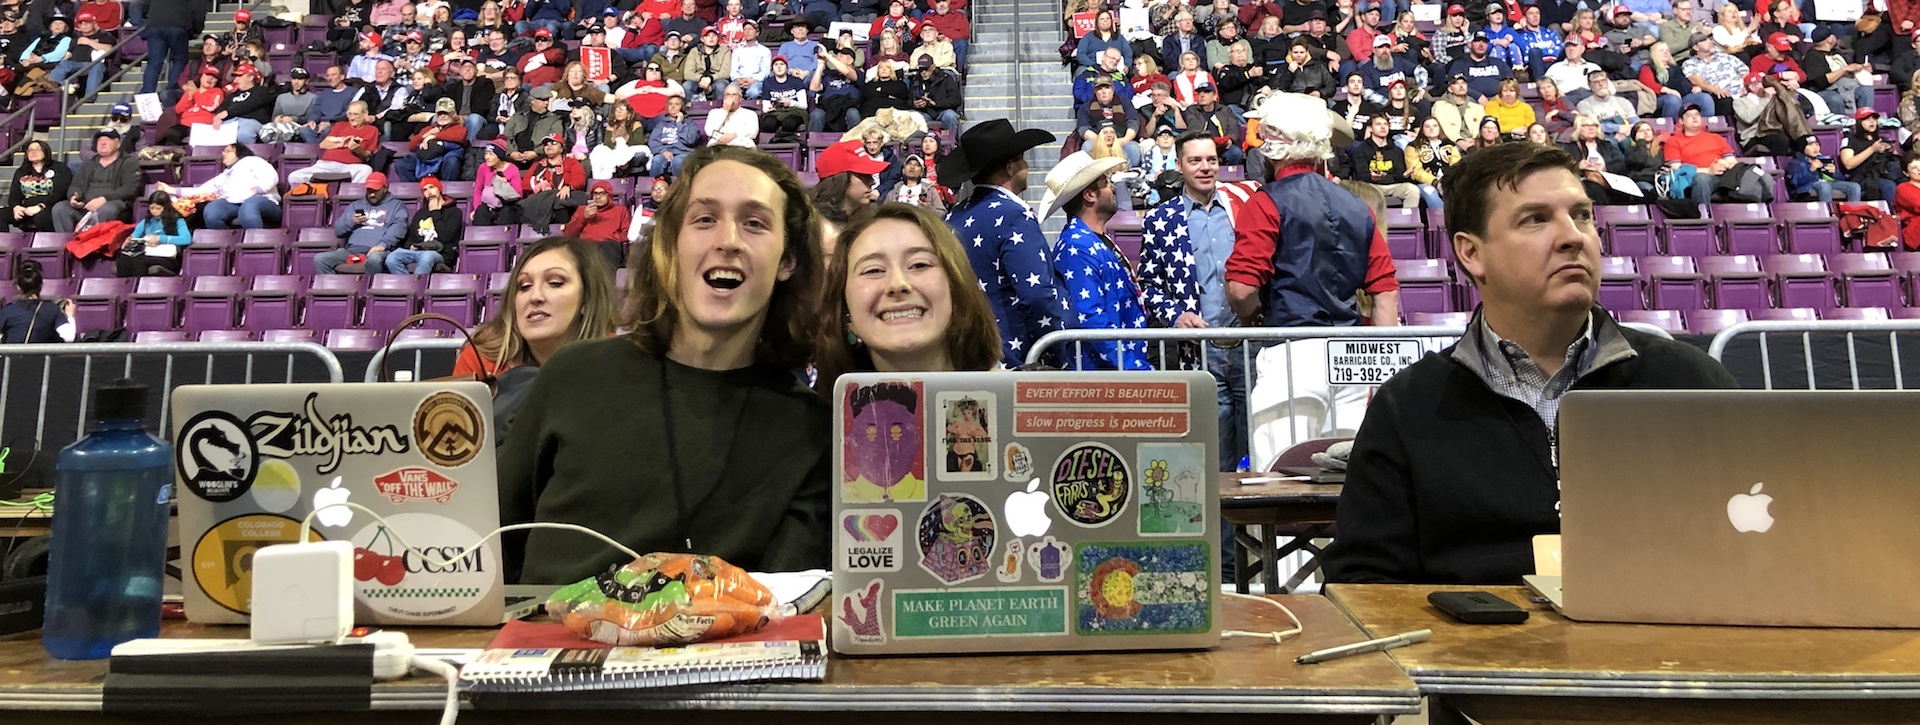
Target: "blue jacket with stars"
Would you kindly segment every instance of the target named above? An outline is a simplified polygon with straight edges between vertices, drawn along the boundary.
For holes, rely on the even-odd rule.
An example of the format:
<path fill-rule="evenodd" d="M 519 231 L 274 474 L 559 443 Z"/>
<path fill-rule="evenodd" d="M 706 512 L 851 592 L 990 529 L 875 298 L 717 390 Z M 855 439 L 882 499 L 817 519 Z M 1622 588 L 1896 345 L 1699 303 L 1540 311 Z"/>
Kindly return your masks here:
<path fill-rule="evenodd" d="M 1086 329 L 1145 329 L 1146 316 L 1140 302 L 1140 293 L 1125 260 L 1111 243 L 1076 217 L 1069 219 L 1055 248 L 1055 263 L 1059 270 L 1074 314 L 1075 327 Z M 1072 368 L 1086 370 L 1151 370 L 1144 341 L 1133 341 L 1087 343 L 1080 346 L 1080 354 Z"/>
<path fill-rule="evenodd" d="M 1032 210 L 1011 193 L 998 187 L 976 186 L 971 196 L 948 211 L 944 218 L 959 240 L 995 314 L 1004 348 L 1003 363 L 1011 367 L 1024 364 L 1026 351 L 1044 334 L 1063 328 L 1066 306 L 1043 232 Z"/>
<path fill-rule="evenodd" d="M 1184 312 L 1201 315 L 1192 241 L 1188 234 L 1186 215 L 1191 206 L 1182 193 L 1155 207 L 1144 217 L 1139 277 L 1145 309 L 1160 326 L 1171 327 Z"/>

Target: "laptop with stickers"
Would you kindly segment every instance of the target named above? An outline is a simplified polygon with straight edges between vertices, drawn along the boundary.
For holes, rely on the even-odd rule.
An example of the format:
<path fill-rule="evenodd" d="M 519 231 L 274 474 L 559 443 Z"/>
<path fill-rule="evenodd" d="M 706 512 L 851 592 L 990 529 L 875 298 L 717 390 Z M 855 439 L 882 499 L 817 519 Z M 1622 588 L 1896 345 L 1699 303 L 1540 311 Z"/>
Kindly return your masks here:
<path fill-rule="evenodd" d="M 178 511 L 185 567 L 184 600 L 188 620 L 205 623 L 245 624 L 250 608 L 252 554 L 263 546 L 296 541 L 302 519 L 316 509 L 346 500 L 384 516 L 394 531 L 361 512 L 343 506 L 324 510 L 314 518 L 312 540 L 349 540 L 355 545 L 354 584 L 356 623 L 363 625 L 498 625 L 507 606 L 496 542 L 444 566 L 423 557 L 449 558 L 499 525 L 490 391 L 476 381 L 446 383 L 187 385 L 175 389 L 172 399 Z"/>
<path fill-rule="evenodd" d="M 1197 372 L 993 372 L 846 375 L 834 386 L 835 462 L 832 647 L 842 654 L 975 653 L 1203 648 L 1218 644 L 1220 634 L 1216 395 L 1212 376 Z"/>

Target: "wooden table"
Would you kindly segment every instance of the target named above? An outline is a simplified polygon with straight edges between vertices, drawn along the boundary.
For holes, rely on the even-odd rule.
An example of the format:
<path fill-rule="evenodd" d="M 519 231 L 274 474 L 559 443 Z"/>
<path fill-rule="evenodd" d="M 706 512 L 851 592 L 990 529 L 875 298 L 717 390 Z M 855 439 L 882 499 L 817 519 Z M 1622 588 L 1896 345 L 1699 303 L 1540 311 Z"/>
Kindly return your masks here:
<path fill-rule="evenodd" d="M 1390 652 L 1427 694 L 1445 696 L 1448 703 L 1480 722 L 1582 722 L 1763 723 L 1782 722 L 1920 722 L 1920 630 L 1871 630 L 1576 623 L 1529 599 L 1530 591 L 1520 587 L 1448 587 L 1380 585 L 1328 585 L 1326 594 L 1374 637 L 1427 628 L 1434 630 L 1431 641 Z M 1519 625 L 1460 625 L 1426 603 L 1427 593 L 1445 589 L 1484 589 L 1531 610 L 1530 621 Z"/>
<path fill-rule="evenodd" d="M 1370 722 L 1375 715 L 1417 712 L 1420 696 L 1413 682 L 1383 654 L 1371 654 L 1308 667 L 1291 662 L 1303 652 L 1363 640 L 1364 636 L 1331 602 L 1320 596 L 1280 596 L 1305 626 L 1304 634 L 1279 645 L 1261 639 L 1234 638 L 1209 651 L 1092 654 L 871 658 L 832 657 L 826 681 L 534 696 L 490 695 L 470 699 L 460 722 L 566 722 L 548 713 L 594 710 L 676 710 L 675 723 L 733 722 L 936 723 L 980 723 L 989 712 L 992 723 L 1083 722 L 1120 723 L 1185 722 L 1202 715 L 1215 722 L 1244 723 L 1305 722 Z M 0 709 L 15 710 L 0 717 L 7 724 L 108 719 L 99 713 L 105 662 L 49 661 L 34 635 L 0 638 Z M 411 679 L 375 685 L 371 713 L 354 714 L 352 723 L 431 723 L 423 712 L 383 717 L 382 710 L 438 710 L 444 697 L 444 683 L 433 679 Z M 1275 631 L 1291 627 L 1277 608 L 1258 602 L 1230 598 L 1223 604 L 1228 629 Z M 408 632 L 417 646 L 478 648 L 494 637 L 493 629 L 419 629 Z M 245 629 L 168 622 L 164 635 L 171 637 L 245 637 Z M 274 717 L 271 722 L 345 722 L 335 713 Z M 742 716 L 741 711 L 781 711 L 779 718 Z M 216 722 L 224 719 L 197 715 L 174 722 Z M 541 717 L 528 721 L 527 709 L 541 710 Z M 167 722 L 166 718 L 142 717 L 141 722 Z"/>
<path fill-rule="evenodd" d="M 1276 589 L 1279 559 L 1300 550 L 1307 550 L 1317 557 L 1320 551 L 1311 540 L 1325 536 L 1333 527 L 1336 507 L 1342 488 L 1340 484 L 1320 484 L 1298 481 L 1281 481 L 1243 485 L 1238 482 L 1246 478 L 1282 476 L 1276 473 L 1221 473 L 1219 483 L 1221 513 L 1224 521 L 1234 529 L 1234 552 L 1236 588 L 1241 593 L 1249 592 L 1252 575 L 1247 550 L 1259 550 L 1263 579 L 1270 593 L 1286 593 L 1298 586 L 1318 568 L 1317 560 L 1301 569 Z M 1284 528 L 1291 540 L 1284 546 L 1277 543 Z"/>

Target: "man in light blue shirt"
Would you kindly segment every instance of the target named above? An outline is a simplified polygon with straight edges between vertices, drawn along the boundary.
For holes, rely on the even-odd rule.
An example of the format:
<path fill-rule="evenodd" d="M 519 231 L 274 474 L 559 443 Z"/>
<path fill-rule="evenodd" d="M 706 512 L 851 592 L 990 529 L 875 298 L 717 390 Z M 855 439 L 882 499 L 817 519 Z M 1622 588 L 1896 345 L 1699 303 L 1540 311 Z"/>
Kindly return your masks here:
<path fill-rule="evenodd" d="M 1176 141 L 1177 167 L 1183 177 L 1183 192 L 1159 205 L 1145 216 L 1138 277 L 1146 310 L 1157 325 L 1181 329 L 1236 326 L 1236 319 L 1225 296 L 1224 266 L 1233 249 L 1235 235 L 1227 197 L 1218 187 L 1219 150 L 1213 138 L 1204 131 L 1189 131 Z M 1243 350 L 1204 345 L 1206 368 L 1215 376 L 1218 400 L 1221 470 L 1233 471 L 1248 452 L 1246 394 Z M 1181 368 L 1191 368 L 1199 363 L 1190 350 L 1182 350 Z"/>
<path fill-rule="evenodd" d="M 810 80 L 820 62 L 818 57 L 823 51 L 823 47 L 820 43 L 809 38 L 809 25 L 801 22 L 793 22 L 788 26 L 792 39 L 780 45 L 776 55 L 786 58 L 790 74 L 801 78 Z"/>

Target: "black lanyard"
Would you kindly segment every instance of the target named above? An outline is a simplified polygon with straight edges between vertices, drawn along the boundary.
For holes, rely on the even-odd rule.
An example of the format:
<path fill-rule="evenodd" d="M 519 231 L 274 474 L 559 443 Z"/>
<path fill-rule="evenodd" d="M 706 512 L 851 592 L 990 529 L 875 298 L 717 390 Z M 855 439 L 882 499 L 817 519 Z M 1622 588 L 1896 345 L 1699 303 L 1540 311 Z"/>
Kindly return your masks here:
<path fill-rule="evenodd" d="M 668 371 L 672 363 L 663 355 L 660 359 L 659 407 L 665 428 L 668 458 L 673 477 L 674 498 L 677 517 L 675 531 L 676 537 L 682 539 L 687 553 L 693 553 L 694 547 L 691 537 L 691 521 L 693 512 L 705 504 L 718 490 L 719 479 L 725 476 L 725 462 L 730 456 L 722 456 L 722 470 L 712 486 L 696 501 L 692 501 L 686 490 L 686 477 L 680 464 L 673 411 L 669 399 Z M 750 388 L 742 391 L 732 426 L 727 430 L 725 444 L 720 450 L 730 453 L 744 417 L 746 403 L 752 392 Z"/>

